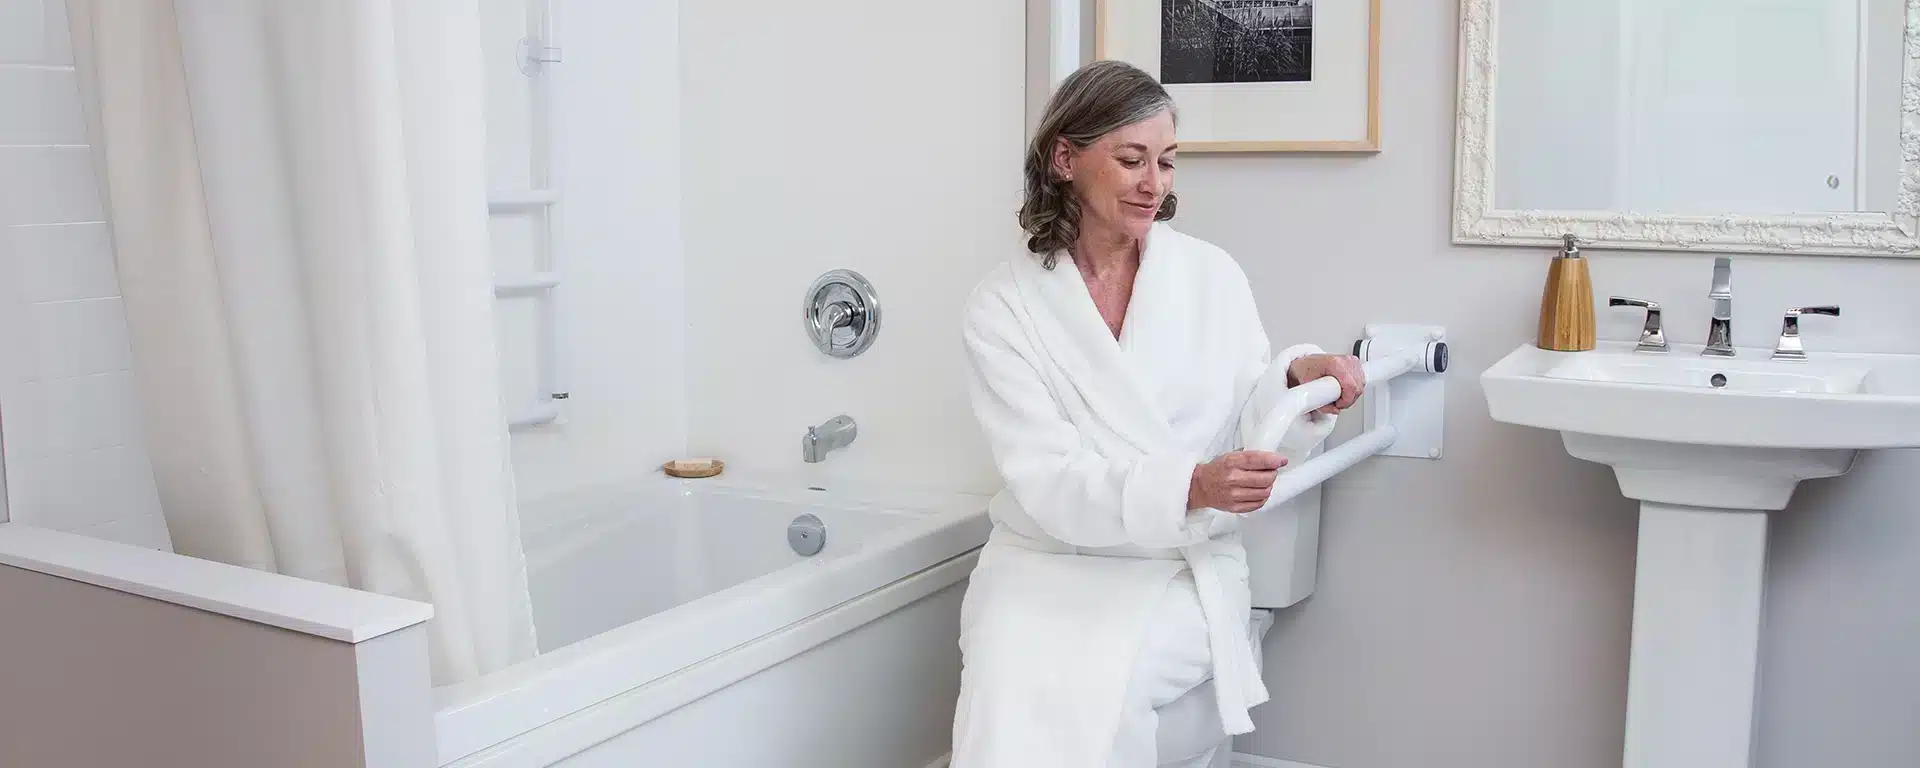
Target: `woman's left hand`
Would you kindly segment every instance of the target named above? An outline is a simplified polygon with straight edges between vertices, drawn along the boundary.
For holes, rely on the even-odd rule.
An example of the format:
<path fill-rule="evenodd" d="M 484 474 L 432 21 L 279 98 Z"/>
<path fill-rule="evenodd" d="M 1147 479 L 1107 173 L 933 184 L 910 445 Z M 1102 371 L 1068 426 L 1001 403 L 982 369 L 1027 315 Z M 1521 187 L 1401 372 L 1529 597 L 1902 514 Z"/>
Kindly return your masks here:
<path fill-rule="evenodd" d="M 1336 414 L 1349 407 L 1363 395 L 1365 386 L 1365 376 L 1359 359 L 1351 355 L 1314 354 L 1301 357 L 1292 362 L 1288 370 L 1291 387 L 1327 376 L 1333 376 L 1341 385 L 1341 395 L 1332 403 L 1313 412 L 1321 414 Z"/>

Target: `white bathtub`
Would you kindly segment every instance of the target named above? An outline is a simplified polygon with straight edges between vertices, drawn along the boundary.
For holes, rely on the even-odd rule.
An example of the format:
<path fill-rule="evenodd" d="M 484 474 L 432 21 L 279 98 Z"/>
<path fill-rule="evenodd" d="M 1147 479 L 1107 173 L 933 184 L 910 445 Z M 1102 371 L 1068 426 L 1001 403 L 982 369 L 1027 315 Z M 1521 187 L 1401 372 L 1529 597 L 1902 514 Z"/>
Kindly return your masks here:
<path fill-rule="evenodd" d="M 478 680 L 436 690 L 435 738 L 441 766 L 593 765 L 754 767 L 921 768 L 945 753 L 959 673 L 958 610 L 967 575 L 988 532 L 984 496 L 865 493 L 745 484 L 724 476 L 708 480 L 653 482 L 585 494 L 526 509 L 526 550 L 541 655 Z M 813 557 L 798 556 L 786 541 L 789 521 L 808 512 L 826 523 L 826 547 Z"/>

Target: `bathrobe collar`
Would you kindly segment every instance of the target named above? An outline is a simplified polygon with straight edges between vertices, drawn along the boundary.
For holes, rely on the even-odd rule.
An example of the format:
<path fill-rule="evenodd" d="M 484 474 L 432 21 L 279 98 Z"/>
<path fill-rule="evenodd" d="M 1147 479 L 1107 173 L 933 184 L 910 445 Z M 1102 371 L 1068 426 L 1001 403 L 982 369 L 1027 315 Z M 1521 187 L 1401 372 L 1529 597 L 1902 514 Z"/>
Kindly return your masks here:
<path fill-rule="evenodd" d="M 1185 327 L 1185 323 L 1166 323 L 1163 318 L 1178 307 L 1185 286 L 1193 281 L 1189 270 L 1183 270 L 1176 240 L 1164 224 L 1156 223 L 1148 233 L 1119 339 L 1115 338 L 1102 318 L 1069 251 L 1059 252 L 1054 270 L 1046 270 L 1037 259 L 1015 259 L 1015 284 L 1027 307 L 1045 353 L 1058 363 L 1070 382 L 1102 420 L 1143 454 L 1160 450 L 1175 440 L 1168 423 L 1156 404 L 1134 359 L 1154 359 L 1159 350 L 1185 342 L 1156 329 Z"/>

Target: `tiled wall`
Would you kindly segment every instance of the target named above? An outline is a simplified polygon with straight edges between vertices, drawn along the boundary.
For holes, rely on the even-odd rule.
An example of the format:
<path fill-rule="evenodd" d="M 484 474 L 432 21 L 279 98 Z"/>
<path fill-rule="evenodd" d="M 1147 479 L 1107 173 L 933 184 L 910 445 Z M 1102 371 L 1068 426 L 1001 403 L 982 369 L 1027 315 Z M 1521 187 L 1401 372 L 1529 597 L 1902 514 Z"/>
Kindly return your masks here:
<path fill-rule="evenodd" d="M 13 523 L 59 529 L 152 547 L 168 547 L 168 539 L 140 432 L 124 315 L 115 274 L 110 240 L 89 156 L 62 0 L 0 0 L 0 416 L 3 420 L 8 506 Z"/>

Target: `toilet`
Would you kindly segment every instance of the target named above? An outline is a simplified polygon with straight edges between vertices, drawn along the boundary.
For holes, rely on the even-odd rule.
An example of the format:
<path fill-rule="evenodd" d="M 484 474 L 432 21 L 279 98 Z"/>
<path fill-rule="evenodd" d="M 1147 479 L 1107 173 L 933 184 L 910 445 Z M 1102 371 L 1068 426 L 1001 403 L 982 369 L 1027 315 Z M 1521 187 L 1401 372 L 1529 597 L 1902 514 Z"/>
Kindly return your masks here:
<path fill-rule="evenodd" d="M 1247 552 L 1252 607 L 1249 629 L 1254 650 L 1256 669 L 1264 668 L 1263 640 L 1274 621 L 1276 612 L 1297 604 L 1312 593 L 1316 580 L 1322 489 L 1317 486 L 1279 507 L 1252 515 L 1242 521 L 1243 544 Z M 1208 681 L 1160 709 L 1157 740 L 1164 757 L 1204 753 L 1207 743 L 1221 728 L 1213 700 L 1213 681 Z M 1195 768 L 1229 768 L 1233 751 L 1231 738 L 1222 739 L 1211 761 Z"/>

